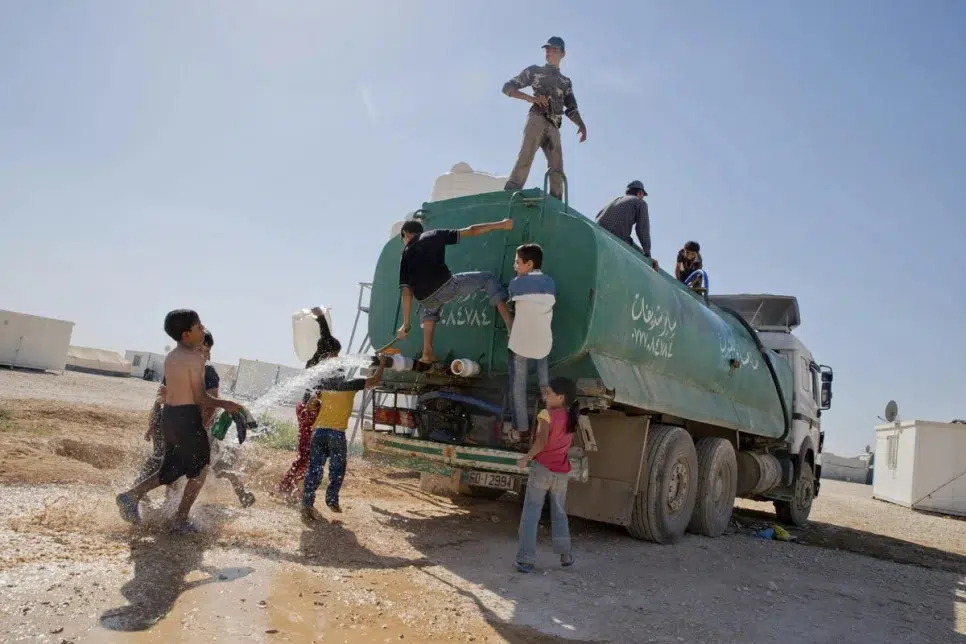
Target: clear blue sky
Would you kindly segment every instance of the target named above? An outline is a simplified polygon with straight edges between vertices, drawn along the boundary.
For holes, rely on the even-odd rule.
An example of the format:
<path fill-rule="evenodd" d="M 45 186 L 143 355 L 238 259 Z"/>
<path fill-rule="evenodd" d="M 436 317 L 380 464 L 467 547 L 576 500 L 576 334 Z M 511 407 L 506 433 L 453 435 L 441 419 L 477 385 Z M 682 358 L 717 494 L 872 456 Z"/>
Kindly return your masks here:
<path fill-rule="evenodd" d="M 568 123 L 562 135 L 573 206 L 591 216 L 631 179 L 642 179 L 649 190 L 655 255 L 668 267 L 684 239 L 699 239 L 716 292 L 774 292 L 798 295 L 804 324 L 799 333 L 819 360 L 836 368 L 835 408 L 825 417 L 829 450 L 854 453 L 873 440 L 872 426 L 888 398 L 897 398 L 904 416 L 944 420 L 966 415 L 963 190 L 966 184 L 966 4 L 954 0 L 814 2 L 669 3 L 405 2 L 23 2 L 0 0 L 0 307 L 74 320 L 74 344 L 161 350 L 163 313 L 174 307 L 194 306 L 217 337 L 216 359 L 254 358 L 293 364 L 290 312 L 319 303 L 332 305 L 337 335 L 349 336 L 358 282 L 369 279 L 390 225 L 427 199 L 433 180 L 459 160 L 491 172 L 507 174 L 518 149 L 526 106 L 499 93 L 503 82 L 542 56 L 539 47 L 550 34 L 567 39 L 564 72 L 571 76 L 590 135 L 582 146 Z M 530 184 L 538 183 L 545 162 L 538 156 Z"/>

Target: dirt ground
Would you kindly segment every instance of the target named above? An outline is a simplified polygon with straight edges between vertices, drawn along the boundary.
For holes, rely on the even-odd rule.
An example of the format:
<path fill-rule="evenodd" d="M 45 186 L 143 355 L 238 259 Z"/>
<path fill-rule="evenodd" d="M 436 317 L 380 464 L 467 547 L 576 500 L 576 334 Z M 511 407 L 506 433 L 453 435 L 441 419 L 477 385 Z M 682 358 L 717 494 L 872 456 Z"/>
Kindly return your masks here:
<path fill-rule="evenodd" d="M 577 566 L 561 570 L 549 549 L 549 530 L 543 526 L 537 573 L 527 576 L 513 572 L 518 508 L 511 498 L 496 502 L 425 495 L 412 475 L 352 459 L 343 494 L 344 513 L 307 528 L 299 520 L 295 509 L 269 494 L 293 455 L 257 446 L 243 451 L 256 505 L 243 510 L 225 481 L 209 480 L 194 512 L 201 535 L 177 538 L 163 533 L 156 509 L 145 509 L 146 526 L 137 530 L 120 521 L 112 496 L 130 482 L 150 446 L 142 438 L 153 389 L 150 383 L 75 374 L 56 376 L 0 371 L 0 630 L 10 642 L 496 642 L 606 641 L 611 642 L 966 642 L 966 521 L 920 514 L 870 499 L 869 487 L 826 481 L 813 512 L 814 522 L 790 543 L 753 538 L 752 530 L 773 520 L 770 506 L 741 501 L 732 532 L 716 540 L 690 536 L 672 547 L 634 541 L 619 528 L 576 520 L 571 523 Z M 156 491 L 150 506 L 157 509 L 162 494 Z"/>

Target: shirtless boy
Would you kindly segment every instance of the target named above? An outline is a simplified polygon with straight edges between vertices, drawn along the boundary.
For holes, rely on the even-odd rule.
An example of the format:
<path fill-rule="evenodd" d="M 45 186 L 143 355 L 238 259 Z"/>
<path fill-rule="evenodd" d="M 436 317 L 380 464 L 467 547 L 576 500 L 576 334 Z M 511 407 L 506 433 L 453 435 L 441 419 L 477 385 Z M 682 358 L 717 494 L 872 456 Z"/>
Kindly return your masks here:
<path fill-rule="evenodd" d="M 205 330 L 196 311 L 180 309 L 167 313 L 164 324 L 165 332 L 179 344 L 166 356 L 164 365 L 165 381 L 165 398 L 161 416 L 161 424 L 165 446 L 164 454 L 159 471 L 127 492 L 119 494 L 116 499 L 123 519 L 134 524 L 141 523 L 137 505 L 146 493 L 162 485 L 169 485 L 183 476 L 188 479 L 175 519 L 175 531 L 184 533 L 198 531 L 188 520 L 188 514 L 202 487 L 210 459 L 210 446 L 203 422 L 203 410 L 207 407 L 220 407 L 230 414 L 238 411 L 241 407 L 236 403 L 211 396 L 204 388 L 205 356 L 197 349 L 203 342 Z"/>

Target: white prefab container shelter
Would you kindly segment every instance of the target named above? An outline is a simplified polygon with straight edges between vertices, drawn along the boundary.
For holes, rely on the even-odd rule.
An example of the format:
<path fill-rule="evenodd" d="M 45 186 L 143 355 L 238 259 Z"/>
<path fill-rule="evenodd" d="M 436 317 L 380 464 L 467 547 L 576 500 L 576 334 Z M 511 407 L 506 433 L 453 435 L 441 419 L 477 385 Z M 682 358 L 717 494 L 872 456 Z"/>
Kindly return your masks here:
<path fill-rule="evenodd" d="M 124 359 L 131 363 L 131 376 L 144 379 L 146 371 L 150 370 L 153 374 L 153 380 L 160 381 L 163 377 L 163 366 L 166 355 L 145 351 L 126 350 Z"/>
<path fill-rule="evenodd" d="M 279 384 L 299 374 L 303 370 L 279 364 L 263 362 L 255 360 L 240 359 L 233 391 L 235 395 L 247 399 L 257 399 Z"/>
<path fill-rule="evenodd" d="M 74 323 L 69 321 L 43 317 L 5 310 L 0 310 L 0 365 L 17 368 L 56 371 L 64 371 Z"/>
<path fill-rule="evenodd" d="M 861 458 L 844 458 L 828 452 L 821 454 L 821 473 L 822 479 L 831 479 L 857 483 L 866 484 L 869 470 L 869 461 Z"/>
<path fill-rule="evenodd" d="M 68 370 L 104 375 L 124 377 L 130 377 L 131 371 L 131 363 L 124 359 L 115 351 L 88 347 L 70 346 L 68 349 L 66 366 Z"/>
<path fill-rule="evenodd" d="M 876 460 L 873 483 L 873 497 L 914 509 L 966 517 L 966 424 L 922 421 L 915 420 L 876 426 Z"/>
<path fill-rule="evenodd" d="M 220 381 L 220 390 L 224 393 L 231 393 L 234 389 L 238 370 L 237 366 L 214 362 L 210 362 L 211 366 L 213 366 L 218 374 Z"/>

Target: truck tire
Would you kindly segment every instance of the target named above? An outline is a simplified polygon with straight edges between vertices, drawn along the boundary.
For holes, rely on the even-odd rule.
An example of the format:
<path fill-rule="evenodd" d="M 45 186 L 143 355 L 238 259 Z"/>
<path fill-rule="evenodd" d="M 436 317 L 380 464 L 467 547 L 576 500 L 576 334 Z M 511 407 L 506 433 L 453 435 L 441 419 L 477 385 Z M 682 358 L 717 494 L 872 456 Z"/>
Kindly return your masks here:
<path fill-rule="evenodd" d="M 732 444 L 726 439 L 714 437 L 705 437 L 696 442 L 698 478 L 695 507 L 688 528 L 690 532 L 710 537 L 718 537 L 727 529 L 733 512 L 737 486 L 737 457 Z"/>
<path fill-rule="evenodd" d="M 812 465 L 806 461 L 801 465 L 801 472 L 793 487 L 793 501 L 775 501 L 774 505 L 777 518 L 783 523 L 803 528 L 807 523 L 814 498 L 814 476 Z"/>
<path fill-rule="evenodd" d="M 650 428 L 646 450 L 646 462 L 639 491 L 633 502 L 631 519 L 628 530 L 632 537 L 662 544 L 674 543 L 685 533 L 694 510 L 698 479 L 698 463 L 694 444 L 689 434 L 682 428 L 665 425 L 655 425 Z"/>

